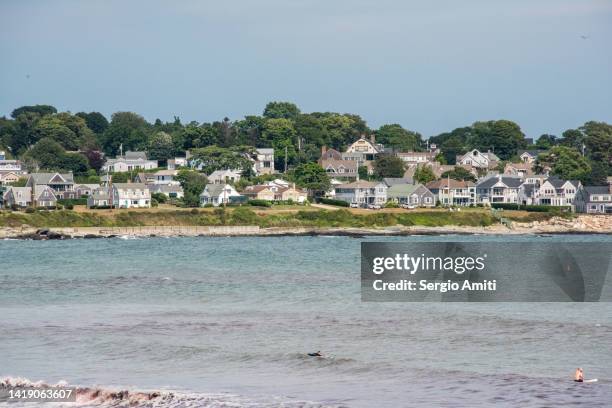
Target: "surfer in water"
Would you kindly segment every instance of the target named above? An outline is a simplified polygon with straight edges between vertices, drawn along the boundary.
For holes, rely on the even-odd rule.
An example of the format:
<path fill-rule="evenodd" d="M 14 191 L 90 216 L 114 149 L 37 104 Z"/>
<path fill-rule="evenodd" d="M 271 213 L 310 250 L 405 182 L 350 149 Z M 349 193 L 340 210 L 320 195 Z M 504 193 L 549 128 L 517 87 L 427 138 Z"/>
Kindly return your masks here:
<path fill-rule="evenodd" d="M 308 353 L 308 356 L 313 357 L 323 357 L 322 353 L 320 352 L 322 351 L 318 351 L 313 353 Z"/>
<path fill-rule="evenodd" d="M 584 376 L 583 369 L 581 368 L 577 368 L 574 375 L 574 381 L 577 382 L 584 382 Z"/>

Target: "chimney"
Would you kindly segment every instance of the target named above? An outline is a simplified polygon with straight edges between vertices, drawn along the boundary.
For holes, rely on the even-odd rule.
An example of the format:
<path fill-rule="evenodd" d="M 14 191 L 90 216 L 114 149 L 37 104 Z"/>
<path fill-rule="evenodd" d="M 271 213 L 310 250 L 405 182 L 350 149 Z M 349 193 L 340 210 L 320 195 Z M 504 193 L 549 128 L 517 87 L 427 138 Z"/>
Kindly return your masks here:
<path fill-rule="evenodd" d="M 373 133 L 370 137 L 370 140 L 373 145 L 375 145 L 375 136 Z"/>
<path fill-rule="evenodd" d="M 327 148 L 324 144 L 321 148 L 321 156 L 324 156 L 327 150 Z"/>

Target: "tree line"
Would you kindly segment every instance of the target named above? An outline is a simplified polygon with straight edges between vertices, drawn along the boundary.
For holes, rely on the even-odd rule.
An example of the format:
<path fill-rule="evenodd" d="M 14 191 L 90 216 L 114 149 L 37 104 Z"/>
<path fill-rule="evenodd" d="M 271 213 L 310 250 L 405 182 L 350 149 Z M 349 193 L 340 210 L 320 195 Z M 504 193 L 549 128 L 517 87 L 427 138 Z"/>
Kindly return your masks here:
<path fill-rule="evenodd" d="M 358 115 L 349 113 L 319 112 L 303 113 L 295 104 L 287 102 L 269 102 L 261 115 L 252 115 L 233 121 L 227 118 L 211 122 L 182 122 L 178 116 L 168 123 L 158 119 L 151 123 L 135 112 L 117 112 L 111 115 L 110 120 L 98 112 L 58 112 L 55 107 L 48 105 L 24 106 L 14 109 L 9 117 L 0 117 L 0 150 L 7 150 L 12 157 L 21 158 L 28 167 L 52 170 L 70 170 L 77 174 L 84 174 L 91 170 L 98 171 L 103 163 L 103 154 L 112 157 L 118 154 L 121 145 L 123 150 L 147 150 L 150 158 L 164 163 L 170 158 L 183 155 L 186 149 L 201 161 L 203 171 L 208 172 L 224 166 L 234 166 L 248 171 L 249 166 L 240 154 L 259 147 L 275 148 L 276 168 L 284 168 L 285 154 L 289 168 L 318 160 L 322 146 L 343 150 L 361 136 L 375 136 L 376 141 L 395 151 L 421 151 L 426 149 L 428 144 L 435 143 L 443 153 L 437 158 L 441 163 L 454 164 L 456 156 L 475 148 L 484 151 L 492 151 L 503 161 L 514 160 L 521 149 L 540 149 L 549 151 L 538 159 L 538 166 L 551 168 L 553 173 L 568 178 L 577 178 L 592 184 L 601 184 L 612 172 L 612 124 L 591 121 L 576 129 L 568 129 L 559 136 L 547 134 L 541 135 L 534 144 L 529 144 L 519 125 L 509 120 L 482 121 L 425 139 L 419 132 L 403 128 L 400 124 L 385 124 L 374 130 Z"/>

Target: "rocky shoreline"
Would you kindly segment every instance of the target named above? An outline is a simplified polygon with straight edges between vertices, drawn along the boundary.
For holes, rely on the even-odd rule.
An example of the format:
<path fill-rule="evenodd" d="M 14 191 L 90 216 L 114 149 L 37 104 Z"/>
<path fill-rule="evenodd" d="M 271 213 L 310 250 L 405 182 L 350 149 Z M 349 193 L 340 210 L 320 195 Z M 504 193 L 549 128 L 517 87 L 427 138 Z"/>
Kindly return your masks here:
<path fill-rule="evenodd" d="M 573 218 L 554 217 L 547 221 L 527 223 L 514 223 L 509 227 L 499 224 L 486 227 L 446 226 L 442 227 L 406 226 L 397 226 L 381 228 L 319 228 L 315 227 L 293 228 L 261 228 L 257 226 L 172 226 L 114 227 L 94 227 L 50 228 L 40 229 L 23 226 L 19 228 L 0 228 L 0 239 L 47 240 L 107 238 L 165 237 L 258 236 L 258 237 L 277 236 L 348 236 L 352 237 L 375 236 L 438 235 L 458 234 L 463 235 L 481 234 L 504 235 L 529 234 L 533 235 L 546 234 L 612 234 L 612 216 L 581 215 Z"/>

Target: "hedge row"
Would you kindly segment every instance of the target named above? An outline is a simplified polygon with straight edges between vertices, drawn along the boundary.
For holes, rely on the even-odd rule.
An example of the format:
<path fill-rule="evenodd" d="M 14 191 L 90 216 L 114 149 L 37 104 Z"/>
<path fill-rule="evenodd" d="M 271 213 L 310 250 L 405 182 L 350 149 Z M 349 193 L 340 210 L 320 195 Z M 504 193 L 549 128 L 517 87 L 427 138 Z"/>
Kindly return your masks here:
<path fill-rule="evenodd" d="M 319 202 L 323 204 L 325 204 L 343 207 L 349 207 L 349 203 L 345 201 L 341 200 L 325 198 L 320 198 Z"/>
<path fill-rule="evenodd" d="M 559 206 L 537 205 L 521 205 L 514 203 L 491 203 L 491 208 L 510 210 L 521 210 L 531 212 L 556 212 L 571 211 L 570 207 L 566 206 Z"/>
<path fill-rule="evenodd" d="M 65 206 L 70 205 L 74 206 L 75 205 L 87 205 L 87 197 L 82 197 L 84 198 L 72 199 L 61 199 L 57 200 L 57 203 Z"/>

